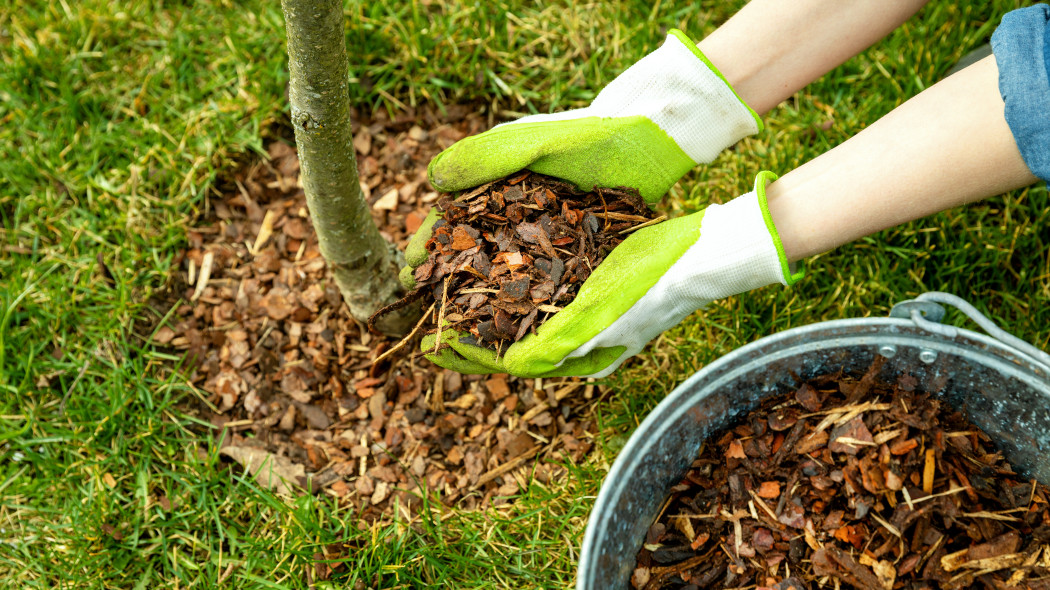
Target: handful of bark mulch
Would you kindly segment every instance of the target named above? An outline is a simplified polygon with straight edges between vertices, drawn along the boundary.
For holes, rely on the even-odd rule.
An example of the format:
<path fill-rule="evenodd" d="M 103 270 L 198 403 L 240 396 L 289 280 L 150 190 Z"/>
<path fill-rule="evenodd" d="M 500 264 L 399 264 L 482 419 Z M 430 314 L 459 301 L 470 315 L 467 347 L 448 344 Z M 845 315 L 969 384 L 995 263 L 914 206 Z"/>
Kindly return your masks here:
<path fill-rule="evenodd" d="M 832 374 L 810 380 L 791 395 L 769 400 L 737 426 L 710 439 L 682 481 L 674 487 L 659 517 L 649 530 L 630 583 L 636 589 L 752 588 L 758 590 L 857 588 L 865 590 L 917 589 L 1050 589 L 1050 494 L 1045 486 L 1016 476 L 984 433 L 932 395 L 915 391 L 916 379 L 905 374 L 893 385 L 875 380 L 879 362 L 860 380 Z"/>
<path fill-rule="evenodd" d="M 588 193 L 550 177 L 525 171 L 459 194 L 444 194 L 435 205 L 444 216 L 435 223 L 431 239 L 425 244 L 430 257 L 415 270 L 418 294 L 426 304 L 433 301 L 437 312 L 429 316 L 435 333 L 439 324 L 471 336 L 476 344 L 499 351 L 522 338 L 573 299 L 580 287 L 598 264 L 633 230 L 653 222 L 654 215 L 634 189 L 596 189 Z"/>

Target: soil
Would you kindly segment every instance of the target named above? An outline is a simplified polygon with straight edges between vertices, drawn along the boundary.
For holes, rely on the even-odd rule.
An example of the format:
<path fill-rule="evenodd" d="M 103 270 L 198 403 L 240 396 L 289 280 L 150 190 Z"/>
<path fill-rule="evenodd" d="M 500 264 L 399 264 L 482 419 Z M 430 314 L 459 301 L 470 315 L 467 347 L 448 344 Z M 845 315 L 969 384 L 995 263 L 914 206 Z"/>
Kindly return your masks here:
<path fill-rule="evenodd" d="M 549 482 L 565 475 L 557 461 L 580 462 L 591 449 L 595 425 L 590 410 L 605 390 L 579 378 L 519 379 L 505 375 L 467 376 L 439 369 L 412 352 L 419 342 L 375 365 L 373 361 L 396 342 L 369 333 L 346 309 L 320 255 L 298 178 L 299 164 L 292 141 L 278 137 L 268 144 L 268 157 L 232 172 L 211 198 L 205 215 L 187 230 L 187 248 L 176 258 L 169 288 L 150 304 L 158 322 L 147 331 L 156 345 L 184 353 L 193 368 L 189 381 L 196 394 L 185 411 L 212 425 L 223 454 L 254 472 L 270 458 L 285 481 L 259 480 L 282 493 L 325 493 L 357 509 L 363 522 L 415 514 L 424 488 L 447 504 L 470 509 L 504 502 L 534 478 Z M 355 113 L 354 135 L 362 186 L 382 234 L 403 249 L 439 196 L 426 180 L 426 165 L 434 155 L 457 140 L 485 129 L 490 123 L 469 106 L 453 106 L 444 117 L 430 112 L 408 112 L 391 120 L 382 113 L 367 122 Z"/>
<path fill-rule="evenodd" d="M 916 379 L 905 374 L 892 384 L 877 380 L 878 364 L 858 379 L 836 374 L 814 378 L 790 394 L 767 400 L 738 424 L 710 437 L 684 478 L 674 487 L 656 522 L 649 529 L 630 583 L 636 589 L 752 588 L 756 590 L 855 588 L 866 590 L 921 589 L 1050 589 L 1050 489 L 1016 475 L 984 433 L 933 395 L 916 391 Z"/>

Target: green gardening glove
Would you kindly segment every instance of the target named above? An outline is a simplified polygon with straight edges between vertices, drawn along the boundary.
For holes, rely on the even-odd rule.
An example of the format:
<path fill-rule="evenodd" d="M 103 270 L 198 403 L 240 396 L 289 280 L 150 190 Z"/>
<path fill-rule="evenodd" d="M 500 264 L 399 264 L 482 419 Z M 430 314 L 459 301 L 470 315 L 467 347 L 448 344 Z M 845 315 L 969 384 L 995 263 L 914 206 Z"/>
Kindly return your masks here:
<path fill-rule="evenodd" d="M 726 147 L 762 128 L 761 120 L 737 95 L 691 40 L 678 30 L 672 30 L 663 45 L 622 73 L 600 92 L 589 107 L 559 113 L 528 116 L 458 142 L 434 158 L 427 169 L 432 186 L 446 192 L 475 187 L 526 168 L 571 182 L 588 191 L 595 187 L 635 187 L 649 204 L 656 201 L 694 165 L 711 161 Z M 407 267 L 401 271 L 401 281 L 409 290 L 415 285 L 411 270 L 426 259 L 425 245 L 436 217 L 433 210 L 406 248 Z"/>
<path fill-rule="evenodd" d="M 508 347 L 499 357 L 492 350 L 472 344 L 463 334 L 450 330 L 442 330 L 440 339 L 449 346 L 426 356 L 437 365 L 465 373 L 507 373 L 524 377 L 577 376 L 605 377 L 631 356 L 637 354 L 652 339 L 710 301 L 774 283 L 793 284 L 802 274 L 791 270 L 766 205 L 765 186 L 776 176 L 766 171 L 756 178 L 755 190 L 724 205 L 711 205 L 704 211 L 638 230 L 612 251 L 583 284 L 574 301 L 545 322 L 536 331 Z M 424 352 L 435 350 L 436 334 L 424 338 L 421 347 Z"/>
<path fill-rule="evenodd" d="M 405 252 L 406 266 L 402 268 L 399 274 L 399 280 L 406 290 L 411 290 L 415 288 L 416 283 L 413 270 L 427 260 L 428 254 L 425 243 L 430 240 L 435 222 L 440 218 L 440 214 L 436 208 L 432 207 L 406 247 Z"/>
<path fill-rule="evenodd" d="M 435 157 L 428 167 L 429 180 L 437 190 L 448 192 L 472 188 L 525 168 L 572 182 L 582 189 L 625 186 L 638 189 L 647 202 L 656 201 L 695 164 L 711 162 L 726 147 L 763 128 L 758 115 L 742 102 L 718 71 L 681 31 L 672 29 L 664 44 L 621 74 L 603 89 L 589 107 L 564 112 L 529 116 L 496 127 L 484 133 L 461 140 Z"/>
<path fill-rule="evenodd" d="M 553 114 L 531 116 L 498 126 L 485 133 L 462 140 L 438 155 L 427 168 L 432 186 L 448 192 L 474 187 L 526 168 L 572 182 L 581 188 L 634 186 L 648 203 L 656 201 L 695 164 L 711 162 L 724 148 L 761 129 L 761 121 L 682 32 L 673 29 L 662 46 L 627 70 L 602 90 L 588 108 Z M 646 308 L 656 301 L 646 293 L 672 294 L 682 290 L 667 272 L 687 252 L 702 253 L 712 246 L 700 247 L 699 230 L 703 213 L 640 230 L 614 250 L 583 286 L 575 301 L 497 358 L 494 351 L 471 345 L 462 335 L 450 330 L 441 331 L 441 339 L 449 345 L 428 356 L 438 365 L 466 373 L 506 372 L 520 376 L 607 375 L 658 333 L 681 320 L 707 300 L 691 297 L 669 307 L 661 300 L 655 304 L 663 311 L 630 311 L 641 301 Z M 438 215 L 432 211 L 405 251 L 408 264 L 400 276 L 408 289 L 415 285 L 411 270 L 427 259 L 425 246 Z M 779 266 L 771 225 L 761 233 Z M 422 350 L 434 350 L 437 334 L 423 339 Z M 761 284 L 787 280 L 762 277 Z M 717 288 L 706 295 L 724 296 Z"/>

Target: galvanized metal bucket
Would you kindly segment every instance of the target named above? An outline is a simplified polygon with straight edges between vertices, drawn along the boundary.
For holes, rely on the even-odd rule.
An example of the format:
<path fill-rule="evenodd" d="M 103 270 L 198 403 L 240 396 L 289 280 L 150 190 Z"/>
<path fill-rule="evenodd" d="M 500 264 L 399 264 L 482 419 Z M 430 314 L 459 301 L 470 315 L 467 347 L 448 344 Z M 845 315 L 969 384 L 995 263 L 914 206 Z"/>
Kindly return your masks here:
<path fill-rule="evenodd" d="M 586 530 L 578 571 L 577 590 L 616 590 L 629 588 L 629 578 L 646 532 L 673 485 L 681 479 L 707 437 L 766 398 L 798 387 L 793 374 L 804 379 L 838 370 L 861 374 L 869 368 L 877 354 L 886 357 L 881 376 L 890 380 L 906 373 L 916 378 L 921 389 L 940 394 L 993 438 L 1015 468 L 1025 475 L 1050 484 L 1050 355 L 1004 332 L 962 299 L 945 293 L 928 293 L 895 306 L 889 318 L 864 318 L 829 321 L 791 329 L 753 342 L 715 361 L 685 381 L 654 409 L 630 438 L 613 465 L 599 493 Z M 939 324 L 945 312 L 940 303 L 955 306 L 976 321 L 989 335 Z"/>

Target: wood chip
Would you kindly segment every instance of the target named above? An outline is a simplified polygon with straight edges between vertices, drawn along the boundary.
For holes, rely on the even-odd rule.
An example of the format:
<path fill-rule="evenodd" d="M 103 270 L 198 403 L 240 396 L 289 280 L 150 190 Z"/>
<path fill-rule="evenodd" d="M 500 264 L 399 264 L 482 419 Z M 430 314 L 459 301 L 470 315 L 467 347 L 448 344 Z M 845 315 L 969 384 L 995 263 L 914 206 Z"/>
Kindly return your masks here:
<path fill-rule="evenodd" d="M 935 456 L 935 449 L 926 449 L 925 456 L 925 464 L 922 481 L 923 481 L 923 489 L 927 494 L 932 493 L 933 489 L 936 465 Z"/>
<path fill-rule="evenodd" d="M 277 217 L 276 213 L 272 210 L 267 210 L 261 223 L 259 232 L 250 252 L 254 257 L 272 236 L 273 228 L 274 223 Z"/>
<path fill-rule="evenodd" d="M 202 296 L 210 278 L 214 261 L 214 252 L 208 251 L 204 254 L 199 275 L 195 289 L 191 297 L 191 301 L 196 301 Z"/>

